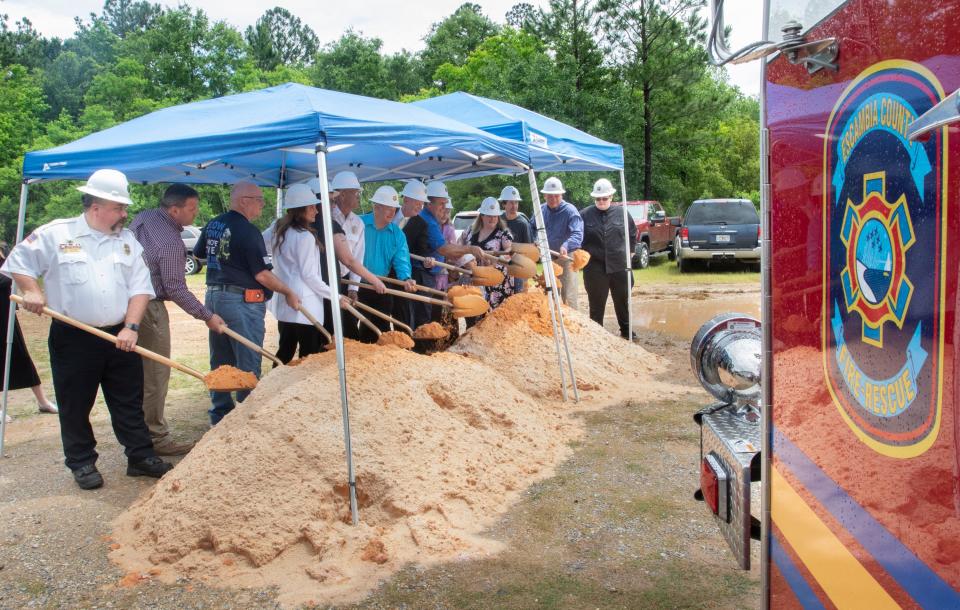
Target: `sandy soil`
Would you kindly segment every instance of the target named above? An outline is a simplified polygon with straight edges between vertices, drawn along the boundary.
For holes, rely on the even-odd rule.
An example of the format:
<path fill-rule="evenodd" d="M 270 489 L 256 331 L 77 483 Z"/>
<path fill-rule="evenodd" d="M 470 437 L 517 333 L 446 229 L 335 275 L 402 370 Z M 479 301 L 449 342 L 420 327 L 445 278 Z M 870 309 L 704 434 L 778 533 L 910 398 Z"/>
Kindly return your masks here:
<path fill-rule="evenodd" d="M 654 331 L 641 331 L 641 344 L 671 368 L 670 382 L 681 386 L 669 402 L 659 393 L 653 399 L 596 401 L 591 415 L 577 416 L 578 431 L 558 436 L 549 465 L 516 490 L 518 495 L 487 513 L 466 536 L 480 553 L 467 557 L 449 556 L 436 564 L 388 554 L 386 563 L 397 575 L 378 574 L 385 581 L 357 607 L 528 607 L 562 590 L 560 607 L 583 607 L 573 600 L 605 607 L 639 607 L 634 604 L 697 607 L 758 607 L 757 574 L 736 572 L 720 537 L 700 507 L 688 499 L 695 483 L 696 437 L 688 415 L 708 398 L 695 384 L 686 364 L 687 339 Z M 92 420 L 102 450 L 99 465 L 107 486 L 94 492 L 79 491 L 63 466 L 56 417 L 34 415 L 29 392 L 13 392 L 10 410 L 18 419 L 7 429 L 6 455 L 0 474 L 0 606 L 225 607 L 272 608 L 286 599 L 267 579 L 241 590 L 219 588 L 198 574 L 168 573 L 145 566 L 143 571 L 121 569 L 107 559 L 124 547 L 112 538 L 110 522 L 133 505 L 142 509 L 156 493 L 153 481 L 123 477 L 124 458 L 110 431 L 106 410 L 98 404 Z M 177 437 L 194 440 L 205 434 L 207 398 L 200 382 L 174 373 L 167 412 Z M 200 370 L 206 370 L 206 329 L 173 307 L 174 357 Z M 21 320 L 33 354 L 45 352 L 46 321 L 25 315 Z M 714 578 L 703 599 L 671 579 L 690 570 Z M 681 300 L 697 290 L 666 286 L 648 293 L 646 287 L 637 287 L 635 308 L 671 293 Z M 524 382 L 517 363 L 500 363 L 503 374 L 514 385 Z M 754 294 L 755 285 L 717 287 L 721 293 Z M 618 486 L 613 496 L 591 493 L 597 481 Z M 267 348 L 276 347 L 275 324 L 268 323 Z M 199 496 L 194 513 L 218 506 Z M 615 449 L 633 448 L 635 454 L 614 459 Z M 49 388 L 45 358 L 36 358 Z M 147 526 L 159 511 L 141 511 Z M 637 503 L 662 499 L 639 513 Z M 380 547 L 360 548 L 377 560 Z M 248 559 L 239 555 L 234 565 L 241 572 Z M 646 454 L 652 463 L 641 467 L 635 461 Z M 670 476 L 651 476 L 650 467 Z M 205 436 L 200 446 L 214 443 Z"/>

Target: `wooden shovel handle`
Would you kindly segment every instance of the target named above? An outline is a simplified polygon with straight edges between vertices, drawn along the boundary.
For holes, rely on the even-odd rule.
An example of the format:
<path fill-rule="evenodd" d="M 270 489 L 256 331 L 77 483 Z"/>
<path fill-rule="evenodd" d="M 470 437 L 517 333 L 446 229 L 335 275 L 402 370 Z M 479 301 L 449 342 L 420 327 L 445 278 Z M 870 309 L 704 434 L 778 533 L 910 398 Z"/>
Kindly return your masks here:
<path fill-rule="evenodd" d="M 355 317 L 372 331 L 379 338 L 383 332 L 367 318 L 351 305 L 345 305 L 341 304 L 341 307 Z"/>
<path fill-rule="evenodd" d="M 570 261 L 574 260 L 569 256 L 561 254 L 558 251 L 550 250 L 550 253 L 556 258 L 569 261 Z"/>
<path fill-rule="evenodd" d="M 283 362 L 277 357 L 243 336 L 229 328 L 224 324 L 221 328 L 223 333 L 250 349 L 258 353 L 274 362 L 279 366 L 283 366 Z"/>
<path fill-rule="evenodd" d="M 417 284 L 416 290 L 418 291 L 441 297 L 446 297 L 446 293 L 442 291 Z M 405 286 L 405 281 L 378 275 L 376 277 L 387 283 L 401 286 Z"/>
<path fill-rule="evenodd" d="M 390 289 L 386 289 L 385 292 L 391 295 L 445 307 L 450 307 L 454 306 L 449 301 L 436 299 L 415 294 Z M 359 286 L 359 287 L 373 290 L 375 288 L 372 285 L 356 281 L 341 279 L 342 283 L 349 285 Z"/>
<path fill-rule="evenodd" d="M 316 328 L 325 338 L 328 344 L 329 343 L 333 342 L 333 339 L 326 329 L 323 326 L 307 309 L 301 305 L 299 312 L 303 314 Z"/>
<path fill-rule="evenodd" d="M 436 266 L 450 270 L 457 271 L 468 275 L 472 275 L 472 271 L 466 268 L 460 267 L 437 261 L 433 262 Z M 418 255 L 410 254 L 410 258 L 422 262 L 426 259 L 426 258 Z"/>
<path fill-rule="evenodd" d="M 411 335 L 414 331 L 407 325 L 400 321 L 361 302 L 356 302 L 354 306 L 370 314 L 381 318 L 392 323 L 396 326 L 406 331 Z"/>
<path fill-rule="evenodd" d="M 44 306 L 43 313 L 52 318 L 90 333 L 103 339 L 115 344 L 117 340 L 116 336 L 48 308 Z M 180 371 L 203 381 L 205 376 L 198 371 L 173 360 L 139 346 L 135 346 L 134 351 L 144 357 Z M 18 295 L 11 295 L 10 300 L 23 305 L 23 298 Z"/>

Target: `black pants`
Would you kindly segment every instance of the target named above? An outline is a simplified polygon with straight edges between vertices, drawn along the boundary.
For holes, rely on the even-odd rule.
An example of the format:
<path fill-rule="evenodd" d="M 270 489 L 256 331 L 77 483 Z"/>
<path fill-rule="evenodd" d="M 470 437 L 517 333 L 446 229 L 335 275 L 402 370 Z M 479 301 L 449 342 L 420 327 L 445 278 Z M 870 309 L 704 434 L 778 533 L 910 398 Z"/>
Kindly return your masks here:
<path fill-rule="evenodd" d="M 405 299 L 411 303 L 413 329 L 433 321 L 439 321 L 441 312 L 441 308 L 427 303 Z M 421 267 L 413 267 L 412 276 L 416 283 L 421 286 L 432 288 L 436 288 L 436 276 L 428 270 Z"/>
<path fill-rule="evenodd" d="M 59 408 L 59 418 L 66 466 L 72 470 L 96 462 L 98 456 L 95 439 L 89 416 L 95 401 L 98 388 L 102 390 L 116 437 L 125 450 L 128 460 L 137 461 L 156 456 L 143 413 L 143 367 L 141 358 L 137 353 L 121 351 L 114 344 L 76 328 L 54 321 L 50 327 L 48 342 L 55 395 Z M 118 326 L 107 330 L 115 335 L 123 326 Z"/>
<path fill-rule="evenodd" d="M 621 336 L 628 337 L 628 294 L 629 286 L 628 274 L 626 270 L 614 273 L 605 273 L 602 261 L 597 265 L 588 264 L 583 271 L 583 283 L 588 296 L 589 306 L 589 317 L 603 327 L 605 308 L 608 294 L 612 296 L 616 316 Z"/>
<path fill-rule="evenodd" d="M 320 352 L 323 342 L 323 338 L 319 331 L 311 324 L 306 324 L 278 321 L 279 343 L 276 355 L 285 365 L 291 361 L 299 348 L 299 359 Z"/>
<path fill-rule="evenodd" d="M 359 302 L 369 306 L 385 314 L 389 315 L 393 308 L 394 296 L 387 294 L 379 294 L 372 290 L 361 289 L 359 296 Z M 359 331 L 360 341 L 367 343 L 375 343 L 378 337 L 365 324 L 360 324 Z M 361 311 L 373 324 L 383 332 L 391 330 L 389 322 L 377 316 Z"/>
<path fill-rule="evenodd" d="M 341 316 L 343 331 L 343 337 L 356 340 L 359 340 L 358 320 L 351 314 L 341 309 Z M 324 299 L 324 319 L 323 326 L 329 332 L 332 337 L 334 333 L 332 306 L 330 300 Z M 346 296 L 349 286 L 341 283 L 339 286 L 339 293 Z M 359 288 L 361 293 L 367 289 Z"/>

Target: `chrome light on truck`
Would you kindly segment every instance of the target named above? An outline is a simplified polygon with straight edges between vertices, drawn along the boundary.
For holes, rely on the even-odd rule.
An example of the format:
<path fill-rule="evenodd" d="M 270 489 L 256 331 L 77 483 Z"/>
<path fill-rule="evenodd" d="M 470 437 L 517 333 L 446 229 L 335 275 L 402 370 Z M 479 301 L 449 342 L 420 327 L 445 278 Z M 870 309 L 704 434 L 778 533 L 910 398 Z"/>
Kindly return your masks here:
<path fill-rule="evenodd" d="M 691 343 L 690 358 L 693 371 L 705 389 L 719 401 L 699 411 L 694 417 L 701 430 L 700 488 L 694 496 L 706 502 L 741 568 L 750 569 L 750 540 L 759 534 L 759 522 L 751 516 L 751 482 L 759 480 L 761 435 L 760 399 L 761 395 L 761 331 L 759 321 L 744 314 L 722 314 L 708 321 L 699 329 Z"/>

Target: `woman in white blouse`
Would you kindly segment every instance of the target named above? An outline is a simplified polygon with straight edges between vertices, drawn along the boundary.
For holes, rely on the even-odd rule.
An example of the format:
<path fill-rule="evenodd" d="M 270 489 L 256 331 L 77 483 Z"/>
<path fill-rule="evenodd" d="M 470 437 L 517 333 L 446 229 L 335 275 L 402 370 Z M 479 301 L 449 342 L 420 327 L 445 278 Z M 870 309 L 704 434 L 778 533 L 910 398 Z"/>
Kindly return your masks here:
<path fill-rule="evenodd" d="M 273 272 L 297 294 L 301 297 L 301 305 L 322 323 L 323 319 L 323 299 L 331 299 L 331 289 L 321 276 L 321 267 L 325 262 L 322 242 L 313 227 L 318 211 L 316 206 L 319 202 L 312 190 L 306 184 L 297 184 L 287 189 L 284 199 L 285 214 L 263 235 L 273 258 Z M 284 363 L 291 361 L 298 349 L 300 358 L 321 351 L 323 339 L 319 332 L 301 312 L 291 309 L 284 299 L 274 295 L 270 302 L 270 310 L 278 321 L 279 337 L 279 347 L 276 355 Z M 344 296 L 338 296 L 343 304 L 348 304 L 349 300 Z"/>

